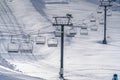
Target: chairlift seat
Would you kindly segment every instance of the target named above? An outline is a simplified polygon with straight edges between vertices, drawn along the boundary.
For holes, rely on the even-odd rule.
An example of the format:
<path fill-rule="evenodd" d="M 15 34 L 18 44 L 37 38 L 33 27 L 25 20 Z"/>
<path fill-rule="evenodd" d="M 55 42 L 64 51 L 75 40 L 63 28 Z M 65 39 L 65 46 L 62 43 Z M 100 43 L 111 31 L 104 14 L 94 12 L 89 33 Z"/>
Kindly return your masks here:
<path fill-rule="evenodd" d="M 48 46 L 49 47 L 57 47 L 58 45 L 58 40 L 55 38 L 51 38 L 47 40 Z"/>
<path fill-rule="evenodd" d="M 10 35 L 11 39 L 11 43 L 18 43 L 20 39 L 20 36 L 18 35 Z"/>
<path fill-rule="evenodd" d="M 83 25 L 79 28 L 83 29 L 87 29 L 87 26 L 85 25 Z"/>
<path fill-rule="evenodd" d="M 76 31 L 74 29 L 70 29 L 69 31 L 68 29 L 66 36 L 69 37 L 74 37 L 76 35 Z"/>
<path fill-rule="evenodd" d="M 112 10 L 108 10 L 107 12 L 107 16 L 112 16 Z"/>
<path fill-rule="evenodd" d="M 100 6 L 97 10 L 98 15 L 99 14 L 102 14 L 103 12 L 103 10 Z"/>
<path fill-rule="evenodd" d="M 10 53 L 18 53 L 19 51 L 19 44 L 17 43 L 9 43 L 7 49 L 9 54 Z"/>
<path fill-rule="evenodd" d="M 22 36 L 23 38 L 25 43 L 29 43 L 30 41 L 30 35 L 26 34 L 28 35 L 24 35 Z"/>
<path fill-rule="evenodd" d="M 35 38 L 36 44 L 45 44 L 45 37 L 41 36 L 38 36 Z"/>
<path fill-rule="evenodd" d="M 20 52 L 23 53 L 32 53 L 33 51 L 33 44 L 31 43 L 27 43 L 23 42 L 22 44 L 21 42 L 20 48 Z"/>
<path fill-rule="evenodd" d="M 72 35 L 76 35 L 76 31 L 74 29 L 70 29 L 70 34 Z"/>
<path fill-rule="evenodd" d="M 81 29 L 80 32 L 81 35 L 88 35 L 88 29 Z"/>
<path fill-rule="evenodd" d="M 54 32 L 56 38 L 57 37 L 61 37 L 61 32 L 62 31 L 58 30 Z"/>
<path fill-rule="evenodd" d="M 97 10 L 98 15 L 99 14 L 102 14 L 104 12 L 101 10 Z"/>
<path fill-rule="evenodd" d="M 95 18 L 91 18 L 90 21 L 91 22 L 96 22 L 96 19 Z"/>
<path fill-rule="evenodd" d="M 100 19 L 99 22 L 99 24 L 103 25 L 104 24 L 104 20 L 102 19 Z"/>
<path fill-rule="evenodd" d="M 99 28 L 95 25 L 92 25 L 91 28 L 92 31 L 97 31 L 98 29 Z"/>

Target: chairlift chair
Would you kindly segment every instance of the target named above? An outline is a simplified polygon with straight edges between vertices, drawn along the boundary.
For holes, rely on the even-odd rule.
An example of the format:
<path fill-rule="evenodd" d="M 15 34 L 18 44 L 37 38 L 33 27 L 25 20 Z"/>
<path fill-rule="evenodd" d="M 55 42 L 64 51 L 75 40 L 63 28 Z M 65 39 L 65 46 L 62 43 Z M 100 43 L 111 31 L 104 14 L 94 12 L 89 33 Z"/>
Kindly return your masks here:
<path fill-rule="evenodd" d="M 56 37 L 61 37 L 61 31 L 59 30 L 57 30 L 54 32 L 55 36 Z"/>
<path fill-rule="evenodd" d="M 90 20 L 90 22 L 96 22 L 96 19 L 93 15 Z"/>
<path fill-rule="evenodd" d="M 18 35 L 10 35 L 11 39 L 10 41 L 11 43 L 15 43 L 19 42 L 19 38 Z"/>
<path fill-rule="evenodd" d="M 81 29 L 80 32 L 81 35 L 88 35 L 88 29 Z"/>
<path fill-rule="evenodd" d="M 85 24 L 83 24 L 79 27 L 82 29 L 87 29 L 87 25 Z"/>
<path fill-rule="evenodd" d="M 28 34 L 26 35 L 24 35 L 23 38 L 25 43 L 29 43 L 30 41 L 30 35 Z"/>
<path fill-rule="evenodd" d="M 31 43 L 22 42 L 20 45 L 20 52 L 23 53 L 32 53 L 33 51 L 33 44 Z"/>
<path fill-rule="evenodd" d="M 109 9 L 107 11 L 107 16 L 112 16 L 112 11 L 113 10 Z"/>
<path fill-rule="evenodd" d="M 35 37 L 36 44 L 45 44 L 46 38 L 43 36 L 39 36 Z"/>
<path fill-rule="evenodd" d="M 76 34 L 76 32 L 74 28 L 70 29 L 69 29 L 66 34 L 67 37 L 74 37 Z"/>
<path fill-rule="evenodd" d="M 81 26 L 80 33 L 82 35 L 88 35 L 88 29 L 86 24 L 84 24 Z"/>
<path fill-rule="evenodd" d="M 102 14 L 103 12 L 103 10 L 100 6 L 97 10 L 98 15 L 99 14 Z"/>
<path fill-rule="evenodd" d="M 8 44 L 7 49 L 8 53 L 18 53 L 19 51 L 19 47 L 20 47 L 18 43 L 14 43 L 12 42 Z"/>
<path fill-rule="evenodd" d="M 91 31 L 97 31 L 98 29 L 97 25 L 92 25 L 91 27 Z"/>
<path fill-rule="evenodd" d="M 102 18 L 99 19 L 99 24 L 103 25 L 104 23 L 104 19 Z"/>
<path fill-rule="evenodd" d="M 58 45 L 58 40 L 57 39 L 53 37 L 54 38 L 49 38 L 47 41 L 48 47 L 57 47 Z"/>

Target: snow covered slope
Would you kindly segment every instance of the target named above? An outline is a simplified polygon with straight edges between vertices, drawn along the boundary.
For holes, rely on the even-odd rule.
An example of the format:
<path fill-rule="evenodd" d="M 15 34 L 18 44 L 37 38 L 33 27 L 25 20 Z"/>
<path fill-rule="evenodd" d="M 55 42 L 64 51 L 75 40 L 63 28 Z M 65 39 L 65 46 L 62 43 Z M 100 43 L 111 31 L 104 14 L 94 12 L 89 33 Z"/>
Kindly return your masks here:
<path fill-rule="evenodd" d="M 4 67 L 0 68 L 1 74 L 0 78 L 1 77 L 3 77 L 10 80 L 11 78 L 15 80 L 37 80 L 36 76 L 47 80 L 59 80 L 59 75 L 60 53 L 60 38 L 57 38 L 59 41 L 58 47 L 52 47 L 52 48 L 47 46 L 47 39 L 54 37 L 53 31 L 55 31 L 55 27 L 52 26 L 53 17 L 56 16 L 63 16 L 67 14 L 65 13 L 71 13 L 74 17 L 72 21 L 73 21 L 77 34 L 74 38 L 65 37 L 65 49 L 64 54 L 65 62 L 64 71 L 65 71 L 64 75 L 66 79 L 71 80 L 108 80 L 112 79 L 113 74 L 115 73 L 120 74 L 120 63 L 119 65 L 120 60 L 119 55 L 120 57 L 120 25 L 120 12 L 116 11 L 112 11 L 112 16 L 108 16 L 107 19 L 107 36 L 108 44 L 104 45 L 101 43 L 103 39 L 103 25 L 99 25 L 99 21 L 102 17 L 103 19 L 103 15 L 97 14 L 97 10 L 98 6 L 95 1 L 95 0 L 64 0 L 69 2 L 63 2 L 63 0 L 13 0 L 10 2 L 6 0 L 6 4 L 8 5 L 10 9 L 6 8 L 6 9 L 1 8 L 3 14 L 2 15 L 0 19 L 0 23 L 4 25 L 5 26 L 0 26 L 0 28 L 2 28 L 0 40 L 0 46 L 1 56 L 13 64 L 16 65 L 16 68 L 23 72 L 22 73 L 12 72 L 14 71 L 9 71 L 9 73 L 3 69 Z M 7 51 L 8 43 L 12 42 L 11 41 L 11 37 L 8 34 L 20 34 L 20 41 L 18 38 L 17 41 L 20 45 L 26 38 L 21 38 L 21 34 L 29 34 L 30 36 L 30 41 L 33 45 L 32 44 L 33 49 L 32 53 L 23 52 L 25 53 L 17 52 L 19 53 L 10 53 Z M 45 45 L 37 45 L 35 41 L 35 37 L 37 36 L 38 32 L 39 31 L 46 34 L 41 34 L 41 35 L 46 37 L 46 41 Z M 79 26 L 83 23 L 86 23 L 88 28 L 88 35 L 80 35 L 81 31 Z M 90 23 L 91 16 L 97 17 L 96 18 L 96 24 L 98 28 L 98 30 L 96 31 L 92 31 L 91 28 L 91 21 Z M 5 7 L 5 3 L 3 4 L 3 0 L 0 1 Z M 3 12 L 10 12 L 9 14 L 3 13 Z M 65 30 L 69 29 L 65 25 Z M 5 35 L 6 30 L 8 33 L 5 37 Z M 13 78 L 12 75 L 17 75 Z M 12 14 L 14 15 L 14 20 L 13 18 Z M 11 25 L 12 23 L 12 27 L 8 27 Z M 26 75 L 30 75 L 28 76 L 26 78 Z M 11 23 L 11 19 L 13 19 L 12 21 Z M 33 76 L 36 78 L 32 78 Z M 94 2 L 95 4 L 91 3 Z M 7 20 L 5 18 L 6 16 Z M 16 27 L 14 26 L 17 25 Z"/>
<path fill-rule="evenodd" d="M 45 79 L 40 79 L 42 78 L 28 76 L 22 73 L 10 70 L 10 69 L 2 67 L 1 65 L 0 68 L 0 80 L 29 80 L 27 79 L 32 80 L 43 80 Z"/>

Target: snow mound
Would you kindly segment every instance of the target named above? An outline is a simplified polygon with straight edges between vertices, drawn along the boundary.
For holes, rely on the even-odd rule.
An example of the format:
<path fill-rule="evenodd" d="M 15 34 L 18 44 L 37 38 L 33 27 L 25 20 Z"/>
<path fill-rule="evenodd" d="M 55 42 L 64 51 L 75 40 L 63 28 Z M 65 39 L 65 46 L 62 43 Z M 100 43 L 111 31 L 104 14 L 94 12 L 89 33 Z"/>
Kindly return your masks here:
<path fill-rule="evenodd" d="M 14 70 L 15 69 L 15 65 L 11 64 L 3 58 L 0 56 L 0 65 L 11 69 Z M 0 75 L 0 77 L 1 77 L 1 76 Z"/>
<path fill-rule="evenodd" d="M 0 80 L 3 79 L 4 80 L 23 80 L 21 79 L 15 78 L 8 76 L 1 74 L 0 73 L 0 77 L 1 79 Z"/>

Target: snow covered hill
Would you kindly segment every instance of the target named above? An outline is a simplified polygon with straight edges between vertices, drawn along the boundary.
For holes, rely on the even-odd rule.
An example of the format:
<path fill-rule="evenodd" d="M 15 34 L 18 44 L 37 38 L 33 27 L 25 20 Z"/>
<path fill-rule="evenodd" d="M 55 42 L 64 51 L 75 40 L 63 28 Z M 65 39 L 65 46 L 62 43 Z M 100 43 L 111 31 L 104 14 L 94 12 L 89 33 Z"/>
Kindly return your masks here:
<path fill-rule="evenodd" d="M 42 78 L 28 76 L 22 73 L 11 70 L 2 66 L 0 66 L 0 80 L 29 80 L 27 79 L 32 80 L 43 80 L 45 79 L 40 79 Z"/>
<path fill-rule="evenodd" d="M 60 53 L 60 37 L 57 37 L 58 43 L 58 47 L 48 47 L 48 39 L 54 39 L 55 35 L 56 27 L 52 26 L 53 21 L 53 17 L 58 16 L 63 16 L 69 13 L 73 15 L 73 29 L 75 29 L 76 35 L 73 37 L 67 37 L 66 35 L 70 28 L 65 26 L 65 38 L 64 65 L 64 73 L 65 79 L 72 80 L 111 80 L 114 73 L 120 74 L 120 46 L 120 11 L 112 11 L 112 16 L 107 16 L 107 38 L 108 44 L 102 44 L 104 28 L 103 23 L 100 21 L 104 19 L 103 14 L 97 14 L 98 8 L 98 4 L 97 0 L 0 0 L 0 53 L 1 57 L 0 62 L 0 80 L 55 80 L 59 80 Z M 86 23 L 87 30 L 85 31 L 87 35 L 82 35 L 82 31 L 80 26 Z M 42 35 L 42 45 L 40 44 L 36 44 L 36 39 L 41 39 Z M 93 18 L 97 21 L 94 23 L 92 23 L 91 20 Z M 4 62 L 5 60 L 5 66 L 3 62 Z"/>

